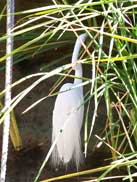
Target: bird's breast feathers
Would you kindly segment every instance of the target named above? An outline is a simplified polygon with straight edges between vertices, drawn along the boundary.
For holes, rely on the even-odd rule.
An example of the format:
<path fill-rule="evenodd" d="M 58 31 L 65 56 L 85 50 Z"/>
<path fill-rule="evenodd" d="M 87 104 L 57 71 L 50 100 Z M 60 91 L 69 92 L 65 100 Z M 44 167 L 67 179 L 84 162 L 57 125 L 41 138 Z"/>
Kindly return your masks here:
<path fill-rule="evenodd" d="M 60 110 L 61 109 L 63 109 L 63 112 L 66 108 L 68 112 L 68 110 L 70 110 L 75 107 L 76 109 L 76 107 L 80 107 L 80 105 L 83 105 L 83 94 L 80 88 L 76 88 L 72 89 L 72 85 L 73 87 L 74 85 L 75 84 L 67 83 L 62 86 L 56 99 L 55 105 L 54 109 L 57 108 Z"/>

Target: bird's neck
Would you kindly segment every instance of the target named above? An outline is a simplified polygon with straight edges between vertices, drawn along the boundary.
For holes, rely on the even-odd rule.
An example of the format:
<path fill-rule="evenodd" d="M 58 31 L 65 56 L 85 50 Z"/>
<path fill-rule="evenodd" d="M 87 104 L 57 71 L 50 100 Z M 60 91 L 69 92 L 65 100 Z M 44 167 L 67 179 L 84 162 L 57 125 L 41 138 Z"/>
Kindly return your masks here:
<path fill-rule="evenodd" d="M 75 67 L 75 76 L 78 77 L 82 77 L 82 66 L 79 62 Z M 78 84 L 82 83 L 82 80 L 79 78 L 75 78 L 74 80 L 74 84 Z"/>

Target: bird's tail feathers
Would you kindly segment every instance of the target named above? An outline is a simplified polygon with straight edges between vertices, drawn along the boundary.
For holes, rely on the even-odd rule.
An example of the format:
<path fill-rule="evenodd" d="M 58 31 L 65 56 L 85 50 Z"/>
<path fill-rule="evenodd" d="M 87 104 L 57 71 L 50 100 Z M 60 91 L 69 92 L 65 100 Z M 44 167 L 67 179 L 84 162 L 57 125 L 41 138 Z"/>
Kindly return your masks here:
<path fill-rule="evenodd" d="M 75 138 L 73 138 L 73 142 L 75 143 L 74 146 L 74 150 L 70 161 L 67 160 L 68 156 L 67 158 L 68 149 L 69 151 L 68 147 L 66 152 L 65 150 L 63 154 L 62 152 L 62 158 L 60 157 L 57 146 L 56 144 L 55 146 L 52 153 L 51 158 L 51 164 L 54 168 L 58 168 L 63 166 L 67 167 L 69 164 L 73 164 L 76 165 L 77 171 L 80 167 L 81 166 L 82 166 L 84 160 L 83 157 L 81 146 L 81 143 L 80 132 L 79 135 L 75 136 Z M 52 136 L 52 143 L 54 142 L 55 138 L 56 137 Z M 70 147 L 71 149 L 71 146 Z"/>
<path fill-rule="evenodd" d="M 76 166 L 77 170 L 78 171 L 80 167 L 80 165 L 81 167 L 84 161 L 82 150 L 81 145 L 81 140 L 80 135 L 76 138 L 75 139 L 77 140 L 75 146 L 75 148 L 73 156 L 73 160 Z"/>

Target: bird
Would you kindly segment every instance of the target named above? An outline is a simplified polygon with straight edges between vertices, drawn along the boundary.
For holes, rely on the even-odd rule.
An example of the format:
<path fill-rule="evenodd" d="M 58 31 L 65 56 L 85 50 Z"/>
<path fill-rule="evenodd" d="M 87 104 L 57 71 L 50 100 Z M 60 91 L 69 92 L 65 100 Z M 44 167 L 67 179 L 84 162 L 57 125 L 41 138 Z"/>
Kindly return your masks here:
<path fill-rule="evenodd" d="M 60 89 L 55 101 L 54 110 L 53 108 L 52 125 L 52 144 L 54 143 L 57 136 L 58 136 L 58 140 L 57 140 L 51 156 L 52 165 L 56 168 L 60 166 L 66 166 L 72 161 L 78 169 L 79 167 L 83 162 L 83 158 L 81 146 L 81 138 L 80 134 L 83 122 L 84 112 L 84 106 L 83 87 L 81 86 L 75 88 L 71 88 L 78 84 L 82 83 L 82 79 L 79 78 L 82 77 L 82 67 L 81 63 L 77 63 L 78 58 L 80 50 L 80 49 L 86 38 L 86 33 L 82 33 L 84 34 L 79 35 L 75 43 L 74 47 L 71 61 L 73 66 L 71 67 L 73 68 L 75 72 L 75 76 L 74 81 L 73 83 L 65 83 Z"/>

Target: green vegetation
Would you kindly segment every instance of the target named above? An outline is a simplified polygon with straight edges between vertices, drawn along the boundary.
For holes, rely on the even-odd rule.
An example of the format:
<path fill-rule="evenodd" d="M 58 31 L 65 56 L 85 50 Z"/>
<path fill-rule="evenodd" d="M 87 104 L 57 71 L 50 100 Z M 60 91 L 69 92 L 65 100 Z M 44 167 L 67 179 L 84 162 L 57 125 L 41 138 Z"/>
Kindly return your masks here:
<path fill-rule="evenodd" d="M 100 172 L 101 175 L 93 180 L 100 181 L 116 178 L 120 178 L 132 182 L 137 175 L 136 170 L 137 158 L 137 71 L 137 17 L 137 0 L 92 0 L 80 0 L 71 5 L 67 0 L 61 1 L 52 1 L 50 5 L 20 12 L 16 12 L 14 16 L 20 17 L 15 26 L 13 33 L 15 41 L 22 43 L 14 49 L 11 54 L 14 55 L 14 65 L 36 55 L 39 56 L 47 51 L 68 45 L 73 48 L 74 41 L 78 35 L 84 32 L 87 32 L 87 37 L 85 49 L 81 54 L 80 61 L 85 68 L 90 66 L 92 70 L 91 77 L 89 78 L 83 77 L 83 86 L 87 85 L 91 88 L 85 93 L 85 104 L 87 104 L 87 108 L 85 111 L 85 133 L 84 137 L 85 145 L 85 152 L 88 152 L 88 143 L 92 138 L 92 134 L 100 101 L 104 98 L 107 115 L 106 122 L 106 126 L 103 133 L 100 136 L 96 135 L 99 144 L 105 145 L 112 154 L 112 159 L 109 165 L 83 172 L 74 174 L 74 176 L 87 174 L 91 173 Z M 30 79 L 35 76 L 37 80 L 23 91 L 13 98 L 11 107 L 4 112 L 0 119 L 0 123 L 2 123 L 7 113 L 13 110 L 22 99 L 36 86 L 42 81 L 59 74 L 61 77 L 51 90 L 49 95 L 33 104 L 27 111 L 48 97 L 54 96 L 58 93 L 54 91 L 62 82 L 67 77 L 74 77 L 70 75 L 71 67 L 70 63 L 60 66 L 53 70 L 52 69 L 52 65 L 62 64 L 61 60 L 65 59 L 70 60 L 71 54 L 71 48 L 70 51 L 65 57 L 59 57 L 56 59 L 49 62 L 41 67 L 42 72 L 27 76 L 16 82 L 11 86 L 14 87 L 20 84 L 27 79 Z M 35 180 L 37 180 L 49 159 L 53 147 L 51 147 Z M 88 120 L 88 115 L 90 111 L 90 107 L 91 101 L 94 101 L 94 106 L 92 120 Z M 113 175 L 113 169 L 123 169 L 124 167 L 125 175 Z M 0 37 L 0 43 L 3 44 L 7 38 L 6 34 Z M 0 16 L 0 20 L 1 22 L 6 12 L 2 9 Z M 0 62 L 4 62 L 9 55 L 0 57 Z M 0 95 L 2 98 L 5 92 L 4 90 Z M 4 66 L 0 66 L 0 70 L 4 69 Z M 54 179 L 44 181 L 57 181 Z"/>

